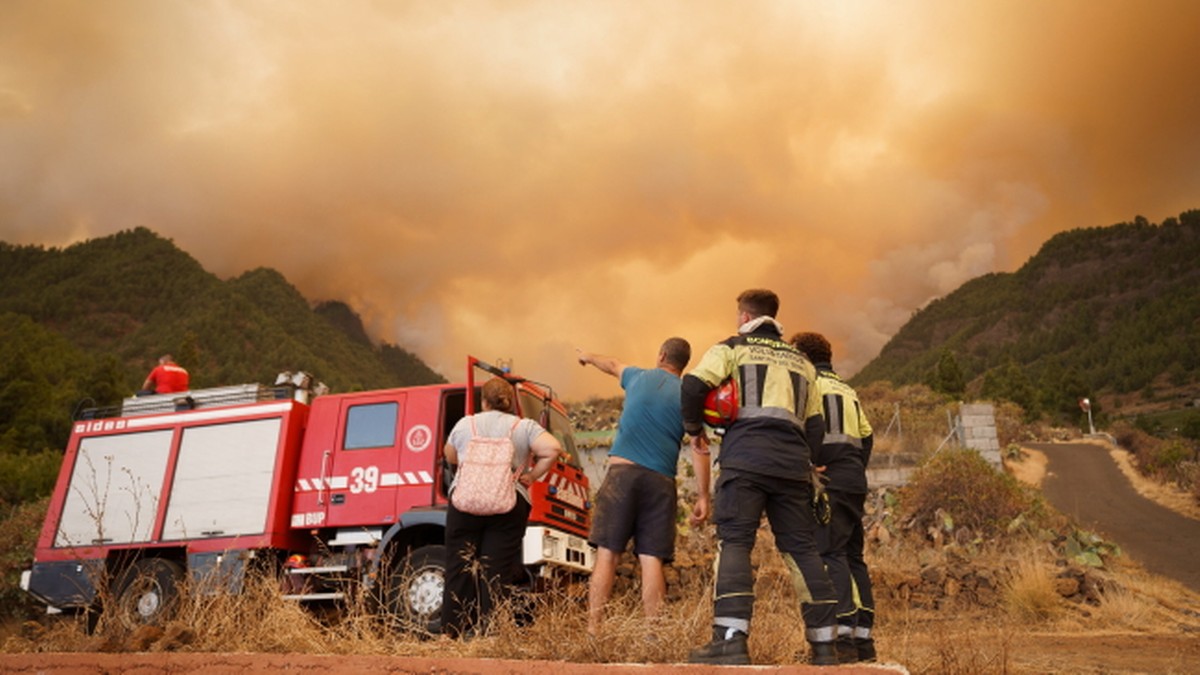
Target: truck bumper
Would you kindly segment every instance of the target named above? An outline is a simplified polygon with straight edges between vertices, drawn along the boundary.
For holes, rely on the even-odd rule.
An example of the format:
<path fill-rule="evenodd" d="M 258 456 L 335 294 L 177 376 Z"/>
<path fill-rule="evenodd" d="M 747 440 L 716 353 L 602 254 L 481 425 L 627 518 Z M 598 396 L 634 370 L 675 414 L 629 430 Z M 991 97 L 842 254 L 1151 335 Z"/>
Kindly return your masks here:
<path fill-rule="evenodd" d="M 95 575 L 91 570 L 104 568 L 98 561 L 63 561 L 35 563 L 32 569 L 23 571 L 21 577 L 21 588 L 49 606 L 58 608 L 69 607 L 87 607 L 95 601 L 96 591 L 93 582 Z"/>
<path fill-rule="evenodd" d="M 588 574 L 592 571 L 594 563 L 594 550 L 585 539 L 555 529 L 537 525 L 527 527 L 523 542 L 523 563 L 528 566 L 536 566 L 541 565 L 552 566 L 575 572 Z"/>

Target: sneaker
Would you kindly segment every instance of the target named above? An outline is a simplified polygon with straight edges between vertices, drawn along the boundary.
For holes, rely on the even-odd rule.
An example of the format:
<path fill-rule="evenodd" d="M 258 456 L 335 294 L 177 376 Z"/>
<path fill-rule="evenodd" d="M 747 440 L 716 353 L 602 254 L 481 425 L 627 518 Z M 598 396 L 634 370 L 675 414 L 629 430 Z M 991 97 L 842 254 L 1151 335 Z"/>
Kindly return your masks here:
<path fill-rule="evenodd" d="M 815 666 L 838 665 L 838 653 L 834 642 L 814 642 L 810 643 L 811 651 L 810 663 Z"/>
<path fill-rule="evenodd" d="M 693 650 L 689 653 L 688 663 L 694 663 L 721 665 L 749 665 L 751 661 L 748 653 L 747 638 L 745 634 L 739 633 L 728 639 L 715 639 L 706 646 Z"/>
<path fill-rule="evenodd" d="M 858 660 L 862 662 L 874 662 L 877 657 L 874 642 L 872 638 L 856 639 L 855 644 Z"/>
<path fill-rule="evenodd" d="M 853 639 L 848 636 L 844 636 L 837 639 L 835 645 L 838 662 L 847 664 L 857 662 L 859 659 L 858 649 Z"/>

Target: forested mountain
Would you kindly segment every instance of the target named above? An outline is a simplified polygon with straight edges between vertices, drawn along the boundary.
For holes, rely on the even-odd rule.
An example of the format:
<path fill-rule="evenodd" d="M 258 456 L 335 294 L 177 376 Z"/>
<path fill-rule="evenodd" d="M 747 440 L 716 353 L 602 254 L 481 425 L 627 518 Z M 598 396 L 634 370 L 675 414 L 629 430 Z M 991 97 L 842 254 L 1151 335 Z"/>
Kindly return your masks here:
<path fill-rule="evenodd" d="M 1078 416 L 1078 399 L 1087 396 L 1114 411 L 1154 402 L 1179 405 L 1200 397 L 1200 211 L 1192 210 L 1156 225 L 1142 218 L 1112 226 L 1071 230 L 1054 236 L 1015 273 L 996 273 L 979 277 L 915 313 L 872 361 L 851 379 L 857 385 L 885 379 L 897 384 L 924 382 L 943 392 L 1009 399 L 1021 404 L 1033 415 Z"/>
<path fill-rule="evenodd" d="M 330 302 L 315 308 L 277 271 L 259 268 L 226 282 L 205 271 L 196 260 L 150 230 L 140 228 L 58 249 L 0 243 L 0 453 L 62 448 L 70 419 L 76 405 L 113 405 L 136 390 L 160 354 L 170 351 L 190 372 L 194 388 L 251 382 L 272 382 L 279 371 L 303 369 L 338 392 L 441 382 L 445 379 L 411 354 L 394 345 L 372 346 L 357 316 L 343 303 Z"/>

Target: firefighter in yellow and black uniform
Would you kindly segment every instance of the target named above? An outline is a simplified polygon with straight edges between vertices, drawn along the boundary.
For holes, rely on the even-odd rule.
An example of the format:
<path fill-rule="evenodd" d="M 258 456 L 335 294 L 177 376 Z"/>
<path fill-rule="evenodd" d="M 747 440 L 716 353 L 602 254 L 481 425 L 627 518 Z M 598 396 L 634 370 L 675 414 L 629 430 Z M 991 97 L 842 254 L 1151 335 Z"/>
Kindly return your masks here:
<path fill-rule="evenodd" d="M 812 364 L 782 338 L 782 328 L 776 320 L 779 298 L 770 290 L 745 291 L 738 298 L 738 334 L 712 346 L 681 384 L 681 404 L 685 431 L 690 434 L 695 452 L 707 453 L 707 441 L 703 427 L 703 407 L 708 392 L 731 376 L 737 384 L 738 400 L 737 418 L 725 430 L 718 460 L 720 475 L 716 483 L 713 514 L 718 540 L 713 637 L 708 645 L 690 652 L 691 662 L 721 664 L 749 664 L 747 645 L 754 599 L 751 555 L 762 514 L 766 514 L 798 594 L 814 664 L 836 665 L 835 591 L 819 555 L 815 538 L 816 522 L 812 506 L 813 485 L 810 448 L 821 446 L 824 427 Z"/>
<path fill-rule="evenodd" d="M 874 605 L 869 571 L 864 560 L 864 504 L 868 489 L 866 470 L 872 450 L 873 432 L 855 390 L 839 378 L 832 368 L 832 347 L 822 334 L 808 332 L 795 335 L 789 340 L 812 361 L 817 371 L 816 385 L 821 397 L 826 426 L 823 444 L 815 453 L 814 463 L 823 470 L 830 502 L 830 523 L 817 531 L 818 546 L 838 596 L 837 622 L 838 630 L 837 647 L 839 662 L 872 661 L 876 658 L 873 637 Z"/>

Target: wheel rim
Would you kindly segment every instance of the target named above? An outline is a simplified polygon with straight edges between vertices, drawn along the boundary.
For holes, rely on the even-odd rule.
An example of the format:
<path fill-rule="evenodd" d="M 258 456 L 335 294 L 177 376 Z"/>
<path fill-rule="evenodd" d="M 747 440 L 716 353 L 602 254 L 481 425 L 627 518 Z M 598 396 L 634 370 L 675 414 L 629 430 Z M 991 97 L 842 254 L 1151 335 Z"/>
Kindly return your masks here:
<path fill-rule="evenodd" d="M 157 615 L 161 607 L 161 595 L 156 587 L 145 590 L 136 600 L 136 611 L 143 620 L 147 620 L 151 619 Z"/>
<path fill-rule="evenodd" d="M 408 587 L 408 603 L 413 612 L 419 616 L 429 616 L 441 607 L 444 588 L 444 578 L 439 570 L 427 568 L 418 572 L 412 579 Z"/>
<path fill-rule="evenodd" d="M 138 562 L 125 573 L 126 580 L 118 585 L 124 586 L 117 593 L 116 599 L 120 621 L 132 627 L 157 624 L 169 618 L 174 612 L 178 596 L 177 581 L 181 576 L 181 572 L 176 564 L 166 561 L 151 560 Z"/>

